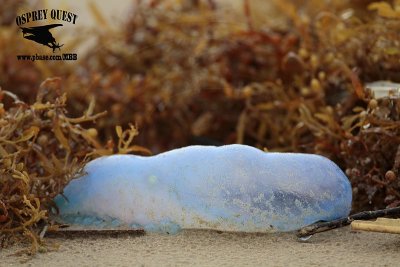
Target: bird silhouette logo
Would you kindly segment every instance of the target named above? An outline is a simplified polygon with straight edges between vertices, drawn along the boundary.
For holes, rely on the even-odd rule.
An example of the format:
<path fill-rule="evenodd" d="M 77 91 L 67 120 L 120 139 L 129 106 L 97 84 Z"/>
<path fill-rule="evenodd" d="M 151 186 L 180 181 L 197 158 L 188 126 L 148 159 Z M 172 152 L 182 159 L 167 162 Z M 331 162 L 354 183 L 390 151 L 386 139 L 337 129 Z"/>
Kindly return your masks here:
<path fill-rule="evenodd" d="M 38 43 L 49 47 L 53 50 L 53 54 L 57 48 L 61 51 L 60 47 L 64 46 L 56 42 L 55 38 L 53 36 L 50 31 L 50 29 L 61 26 L 63 26 L 63 24 L 50 24 L 48 25 L 32 27 L 20 27 L 22 30 L 23 36 L 24 38 Z"/>

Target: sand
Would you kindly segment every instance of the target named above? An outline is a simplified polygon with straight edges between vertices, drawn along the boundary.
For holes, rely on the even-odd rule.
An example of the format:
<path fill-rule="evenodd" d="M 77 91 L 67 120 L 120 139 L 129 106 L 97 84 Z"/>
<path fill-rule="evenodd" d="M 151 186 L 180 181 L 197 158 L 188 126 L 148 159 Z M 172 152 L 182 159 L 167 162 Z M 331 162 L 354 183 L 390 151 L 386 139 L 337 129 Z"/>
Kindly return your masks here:
<path fill-rule="evenodd" d="M 107 236 L 65 237 L 48 238 L 48 241 L 59 245 L 58 251 L 39 253 L 26 263 L 20 263 L 24 258 L 9 255 L 21 249 L 17 246 L 0 251 L 0 266 L 400 266 L 400 235 L 366 232 L 352 232 L 349 227 L 328 232 L 318 234 L 305 242 L 300 242 L 292 233 L 273 234 L 218 233 L 213 231 L 187 230 L 175 235 L 147 234 L 143 236 L 128 236 L 124 235 L 116 237 Z"/>

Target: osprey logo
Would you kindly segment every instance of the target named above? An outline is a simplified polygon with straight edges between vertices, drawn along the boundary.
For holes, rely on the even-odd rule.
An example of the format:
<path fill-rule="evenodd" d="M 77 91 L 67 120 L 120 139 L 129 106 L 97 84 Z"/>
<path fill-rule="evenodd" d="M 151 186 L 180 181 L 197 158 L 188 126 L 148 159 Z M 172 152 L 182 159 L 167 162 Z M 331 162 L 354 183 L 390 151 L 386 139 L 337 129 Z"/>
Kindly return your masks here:
<path fill-rule="evenodd" d="M 49 47 L 53 49 L 53 54 L 57 48 L 60 50 L 62 49 L 59 49 L 63 46 L 56 42 L 55 38 L 53 36 L 50 31 L 50 29 L 61 26 L 63 26 L 63 24 L 52 24 L 48 25 L 32 27 L 19 27 L 22 29 L 23 37 L 26 39 L 28 39 L 38 43 Z"/>
<path fill-rule="evenodd" d="M 50 31 L 54 28 L 63 26 L 66 23 L 75 24 L 77 20 L 78 15 L 68 11 L 56 9 L 42 9 L 38 10 L 32 11 L 16 16 L 16 23 L 20 28 L 22 30 L 22 34 L 24 38 L 35 42 L 42 45 L 47 46 L 53 50 L 53 54 L 57 49 L 61 52 L 61 47 L 65 44 L 61 44 L 58 42 Z M 27 24 L 31 22 L 48 21 L 49 19 L 57 22 L 52 24 L 26 26 L 23 24 Z"/>

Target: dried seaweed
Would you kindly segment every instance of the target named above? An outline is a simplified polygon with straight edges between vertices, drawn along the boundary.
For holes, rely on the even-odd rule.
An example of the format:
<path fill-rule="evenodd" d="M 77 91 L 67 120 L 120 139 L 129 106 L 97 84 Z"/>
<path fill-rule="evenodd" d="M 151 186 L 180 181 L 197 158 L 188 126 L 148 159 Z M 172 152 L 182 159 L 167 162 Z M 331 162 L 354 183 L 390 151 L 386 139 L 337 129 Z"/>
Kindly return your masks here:
<path fill-rule="evenodd" d="M 80 118 L 72 118 L 67 116 L 66 105 L 67 97 L 62 91 L 60 78 L 51 78 L 44 81 L 40 86 L 35 103 L 31 105 L 22 102 L 14 94 L 0 89 L 0 216 L 0 241 L 3 246 L 18 234 L 22 234 L 32 240 L 31 253 L 35 253 L 39 248 L 41 241 L 38 231 L 41 230 L 38 226 L 48 222 L 49 211 L 54 205 L 52 200 L 72 178 L 79 176 L 82 166 L 89 160 L 98 156 L 113 153 L 115 148 L 122 153 L 128 153 L 134 151 L 141 151 L 148 152 L 144 148 L 132 145 L 133 139 L 139 132 L 133 127 L 124 131 L 119 127 L 117 132 L 121 139 L 120 144 L 114 148 L 113 144 L 106 146 L 101 145 L 97 138 L 97 131 L 93 128 L 84 128 L 82 124 L 93 123 L 107 113 L 92 114 L 93 103 Z M 8 97 L 13 101 L 7 107 L 3 104 Z"/>

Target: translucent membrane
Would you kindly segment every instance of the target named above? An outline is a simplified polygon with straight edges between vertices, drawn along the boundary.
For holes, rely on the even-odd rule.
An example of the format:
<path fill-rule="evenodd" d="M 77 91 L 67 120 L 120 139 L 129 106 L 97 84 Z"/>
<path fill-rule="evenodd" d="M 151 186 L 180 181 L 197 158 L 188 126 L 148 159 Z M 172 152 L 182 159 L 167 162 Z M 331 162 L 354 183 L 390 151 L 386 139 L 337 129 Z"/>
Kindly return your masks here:
<path fill-rule="evenodd" d="M 351 185 L 342 171 L 329 159 L 317 155 L 289 153 L 266 153 L 255 148 L 243 145 L 229 145 L 221 147 L 192 146 L 174 150 L 154 156 L 148 157 L 129 155 L 116 155 L 99 158 L 87 164 L 85 168 L 86 175 L 73 181 L 65 188 L 64 193 L 68 200 L 58 195 L 55 200 L 60 210 L 60 218 L 68 223 L 91 225 L 95 227 L 120 226 L 141 227 L 148 231 L 175 233 L 183 228 L 203 228 L 227 231 L 262 232 L 289 231 L 323 220 L 331 220 L 346 216 L 350 213 L 352 197 Z"/>

